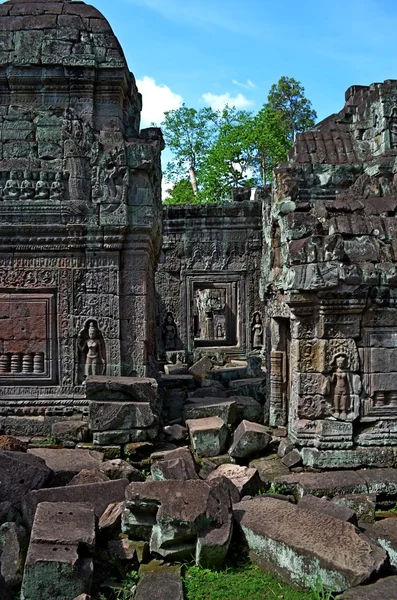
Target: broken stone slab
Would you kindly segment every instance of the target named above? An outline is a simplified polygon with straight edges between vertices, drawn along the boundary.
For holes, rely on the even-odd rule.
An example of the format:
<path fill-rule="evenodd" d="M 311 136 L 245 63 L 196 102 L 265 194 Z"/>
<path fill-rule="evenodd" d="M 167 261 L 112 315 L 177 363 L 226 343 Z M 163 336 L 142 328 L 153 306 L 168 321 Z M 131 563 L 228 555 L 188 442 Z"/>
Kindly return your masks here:
<path fill-rule="evenodd" d="M 0 450 L 9 451 L 26 452 L 29 446 L 16 437 L 8 435 L 0 435 Z"/>
<path fill-rule="evenodd" d="M 244 459 L 259 455 L 268 445 L 271 440 L 271 436 L 269 435 L 265 426 L 244 420 L 240 424 L 234 432 L 232 444 L 228 452 L 232 457 Z"/>
<path fill-rule="evenodd" d="M 158 420 L 157 416 L 153 411 L 149 403 L 127 402 L 123 402 L 113 401 L 109 402 L 97 400 L 89 403 L 89 426 L 92 431 L 97 431 L 101 432 L 149 428 L 157 424 Z"/>
<path fill-rule="evenodd" d="M 30 542 L 23 577 L 21 596 L 24 600 L 52 600 L 56 598 L 72 598 L 84 593 L 89 594 L 91 587 L 93 575 L 93 561 L 91 557 L 95 543 L 95 515 L 92 507 L 79 503 L 58 502 L 54 503 L 43 502 L 38 505 L 32 529 Z"/>
<path fill-rule="evenodd" d="M 146 403 L 154 407 L 158 404 L 158 384 L 156 380 L 151 378 L 125 377 L 97 376 L 88 376 L 85 380 L 84 384 L 87 398 L 94 401 L 122 401 L 142 403 Z"/>
<path fill-rule="evenodd" d="M 184 375 L 189 374 L 189 370 L 187 365 L 183 364 L 166 364 L 165 363 L 164 368 L 165 375 L 180 375 L 180 374 Z"/>
<path fill-rule="evenodd" d="M 232 400 L 224 398 L 209 398 L 185 404 L 183 415 L 185 421 L 187 420 L 214 417 L 218 417 L 228 424 L 235 424 L 237 415 L 236 403 Z"/>
<path fill-rule="evenodd" d="M 89 432 L 88 423 L 84 421 L 69 419 L 71 420 L 66 421 L 62 421 L 52 424 L 51 431 L 52 435 L 58 439 L 62 441 L 67 441 L 82 442 L 87 441 L 89 436 Z"/>
<path fill-rule="evenodd" d="M 23 571 L 24 563 L 27 551 L 29 540 L 28 534 L 24 527 L 13 522 L 6 522 L 0 528 L 0 573 L 9 589 L 14 589 L 20 586 L 22 582 Z"/>
<path fill-rule="evenodd" d="M 200 480 L 178 481 L 148 481 L 144 483 L 131 483 L 126 490 L 126 508 L 122 516 L 122 531 L 134 538 L 150 541 L 150 550 L 168 560 L 178 560 L 194 556 L 198 565 L 209 566 L 206 557 L 211 556 L 212 568 L 222 564 L 228 548 L 225 538 L 230 539 L 232 531 L 231 512 L 231 499 L 229 491 L 222 478 L 209 482 Z M 212 541 L 209 547 L 204 538 L 215 528 L 220 536 L 207 537 L 207 542 Z M 201 553 L 199 541 L 205 549 Z"/>
<path fill-rule="evenodd" d="M 262 458 L 251 460 L 249 463 L 249 467 L 257 469 L 261 480 L 263 485 L 267 486 L 273 483 L 277 479 L 284 476 L 290 474 L 288 467 L 284 465 L 281 461 L 278 456 L 273 454 Z"/>
<path fill-rule="evenodd" d="M 240 380 L 246 376 L 246 367 L 229 367 L 225 368 L 218 368 L 214 369 L 211 373 L 211 378 L 221 383 L 224 387 L 228 386 L 231 387 L 231 383 L 236 380 Z"/>
<path fill-rule="evenodd" d="M 328 500 L 311 495 L 305 495 L 298 501 L 298 507 L 309 510 L 313 510 L 318 512 L 343 521 L 355 524 L 358 522 L 354 510 L 346 506 L 340 505 Z"/>
<path fill-rule="evenodd" d="M 281 458 L 281 462 L 290 469 L 294 467 L 296 467 L 302 463 L 301 454 L 298 449 L 293 449 Z"/>
<path fill-rule="evenodd" d="M 266 397 L 266 380 L 262 377 L 258 378 L 249 378 L 239 379 L 234 381 L 230 381 L 229 385 L 229 389 L 233 391 L 233 395 L 239 395 L 251 397 L 258 401 L 262 405 L 264 405 Z"/>
<path fill-rule="evenodd" d="M 338 592 L 363 583 L 378 573 L 387 561 L 386 552 L 358 533 L 353 525 L 317 512 L 304 509 L 290 503 L 263 496 L 238 503 L 233 508 L 234 517 L 242 531 L 250 551 L 251 559 L 263 569 L 275 571 L 286 581 L 299 586 L 316 585 L 316 581 L 319 576 L 324 586 Z"/>
<path fill-rule="evenodd" d="M 54 472 L 48 467 L 43 459 L 33 454 L 18 452 L 0 451 L 0 479 L 1 483 L 0 490 L 0 502 L 8 501 L 15 505 L 19 503 L 31 490 L 39 489 L 49 484 Z"/>
<path fill-rule="evenodd" d="M 119 539 L 113 539 L 108 541 L 108 550 L 111 556 L 113 556 L 122 561 L 133 562 L 139 564 L 143 562 L 148 562 L 150 557 L 149 544 L 143 541 L 131 540 L 124 538 Z"/>
<path fill-rule="evenodd" d="M 397 600 L 397 576 L 389 576 L 379 580 L 376 582 L 368 585 L 355 587 L 346 591 L 341 595 L 336 596 L 335 600 Z"/>
<path fill-rule="evenodd" d="M 139 579 L 134 598 L 137 600 L 184 600 L 183 582 L 181 572 L 181 566 L 177 565 L 166 565 L 162 564 L 158 561 L 151 561 L 148 565 L 141 565 L 138 573 Z"/>
<path fill-rule="evenodd" d="M 140 471 L 131 465 L 127 461 L 120 459 L 114 459 L 112 460 L 104 461 L 100 467 L 100 471 L 106 475 L 109 479 L 113 480 L 122 479 L 126 479 L 130 482 L 135 481 L 143 481 L 144 477 Z"/>
<path fill-rule="evenodd" d="M 169 425 L 164 427 L 163 430 L 168 441 L 175 442 L 180 442 L 185 440 L 188 435 L 188 431 L 187 428 L 179 424 Z"/>
<path fill-rule="evenodd" d="M 159 383 L 161 388 L 165 390 L 174 390 L 179 389 L 187 391 L 195 389 L 195 380 L 193 375 L 162 375 L 161 373 Z"/>
<path fill-rule="evenodd" d="M 75 485 L 88 484 L 101 482 L 110 480 L 107 476 L 98 469 L 84 469 L 73 477 L 69 483 L 67 484 L 68 486 Z"/>
<path fill-rule="evenodd" d="M 368 493 L 368 487 L 364 478 L 357 471 L 332 471 L 321 473 L 306 473 L 292 474 L 275 478 L 275 484 L 284 488 L 284 490 L 295 495 L 298 499 L 305 495 L 309 494 L 317 496 L 330 498 L 347 494 Z"/>
<path fill-rule="evenodd" d="M 159 461 L 153 462 L 151 466 L 151 475 L 153 481 L 157 481 L 178 480 L 183 481 L 199 478 L 196 472 L 193 458 L 190 451 L 186 448 L 181 448 L 167 452 L 164 459 Z"/>
<path fill-rule="evenodd" d="M 350 450 L 319 450 L 315 448 L 302 448 L 301 452 L 303 465 L 310 467 L 322 469 L 353 469 L 363 467 L 389 467 L 394 464 L 394 448 L 390 447 L 363 447 Z"/>
<path fill-rule="evenodd" d="M 22 503 L 22 512 L 24 520 L 30 527 L 32 526 L 37 505 L 42 502 L 58 502 L 87 503 L 93 505 L 95 514 L 99 518 L 103 513 L 109 504 L 122 501 L 124 500 L 125 489 L 129 482 L 125 479 L 120 479 L 113 481 L 108 481 L 101 483 L 97 483 L 54 488 L 47 488 L 39 490 L 34 490 L 25 496 Z"/>
<path fill-rule="evenodd" d="M 364 469 L 358 472 L 367 485 L 367 490 L 369 494 L 376 494 L 378 506 L 384 502 L 397 501 L 397 469 Z"/>
<path fill-rule="evenodd" d="M 346 506 L 354 511 L 357 517 L 358 523 L 371 524 L 375 522 L 376 500 L 376 495 L 372 494 L 349 494 L 342 496 L 336 496 L 332 498 L 332 502 L 341 505 Z"/>
<path fill-rule="evenodd" d="M 293 450 L 295 449 L 295 445 L 288 439 L 284 439 L 280 441 L 277 451 L 278 457 L 282 458 L 287 454 Z"/>
<path fill-rule="evenodd" d="M 221 384 L 220 388 L 216 387 L 201 387 L 193 391 L 188 393 L 188 401 L 195 401 L 198 399 L 208 399 L 210 398 L 223 399 L 227 397 L 226 391 Z"/>
<path fill-rule="evenodd" d="M 208 476 L 207 481 L 209 481 L 218 477 L 225 477 L 231 480 L 238 490 L 240 494 L 240 498 L 246 495 L 255 495 L 262 486 L 262 483 L 257 469 L 236 465 L 225 464 L 218 467 Z"/>
<path fill-rule="evenodd" d="M 397 568 L 397 518 L 386 518 L 374 523 L 366 533 L 379 544 L 387 553 L 392 567 Z"/>
<path fill-rule="evenodd" d="M 104 457 L 103 453 L 96 451 L 77 449 L 61 449 L 35 448 L 27 450 L 29 454 L 39 457 L 44 460 L 46 464 L 54 473 L 50 485 L 54 487 L 67 484 L 77 474 L 84 469 L 99 469 Z"/>
<path fill-rule="evenodd" d="M 189 373 L 193 376 L 196 381 L 200 381 L 208 376 L 212 369 L 213 365 L 212 361 L 208 357 L 204 356 L 192 365 L 189 369 Z"/>
<path fill-rule="evenodd" d="M 225 450 L 228 434 L 227 426 L 223 420 L 216 416 L 207 418 L 187 420 L 186 424 L 194 451 L 199 457 L 214 456 L 221 454 Z"/>
<path fill-rule="evenodd" d="M 131 441 L 131 437 L 130 430 L 120 430 L 118 431 L 113 431 L 93 432 L 93 443 L 98 445 L 107 444 L 123 444 L 127 443 Z"/>
<path fill-rule="evenodd" d="M 262 405 L 256 400 L 248 396 L 229 395 L 229 400 L 236 402 L 236 418 L 235 422 L 239 423 L 243 420 L 245 420 L 258 423 L 263 424 L 264 418 L 264 410 Z"/>
<path fill-rule="evenodd" d="M 77 448 L 88 450 L 92 450 L 100 452 L 104 454 L 104 459 L 111 460 L 116 458 L 120 458 L 121 454 L 121 449 L 120 445 L 100 445 L 89 442 L 81 442 L 76 445 L 76 449 Z"/>
<path fill-rule="evenodd" d="M 108 505 L 104 512 L 100 517 L 98 527 L 100 531 L 107 530 L 112 530 L 121 525 L 121 516 L 124 510 L 125 506 L 125 501 L 122 502 L 112 503 Z"/>

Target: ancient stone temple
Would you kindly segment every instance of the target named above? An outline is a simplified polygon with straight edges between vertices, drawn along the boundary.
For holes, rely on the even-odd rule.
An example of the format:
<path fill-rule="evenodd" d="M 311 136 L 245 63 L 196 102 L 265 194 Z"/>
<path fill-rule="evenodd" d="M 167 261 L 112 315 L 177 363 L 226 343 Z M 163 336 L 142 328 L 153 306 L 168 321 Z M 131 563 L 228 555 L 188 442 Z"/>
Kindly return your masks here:
<path fill-rule="evenodd" d="M 397 80 L 369 86 L 353 86 L 346 91 L 346 104 L 340 113 L 332 115 L 317 125 L 312 131 L 299 135 L 288 162 L 276 171 L 272 200 L 265 208 L 262 282 L 267 304 L 270 424 L 288 424 L 290 437 L 300 445 L 322 448 L 348 448 L 354 445 L 394 445 L 397 440 L 397 156 Z"/>
<path fill-rule="evenodd" d="M 96 9 L 82 2 L 62 1 L 10 0 L 0 6 L 0 396 L 0 414 L 13 423 L 13 416 L 67 414 L 85 407 L 82 383 L 87 375 L 147 375 L 155 352 L 154 273 L 161 242 L 160 156 L 163 143 L 160 131 L 154 127 L 140 131 L 141 98 L 120 46 L 108 23 Z"/>

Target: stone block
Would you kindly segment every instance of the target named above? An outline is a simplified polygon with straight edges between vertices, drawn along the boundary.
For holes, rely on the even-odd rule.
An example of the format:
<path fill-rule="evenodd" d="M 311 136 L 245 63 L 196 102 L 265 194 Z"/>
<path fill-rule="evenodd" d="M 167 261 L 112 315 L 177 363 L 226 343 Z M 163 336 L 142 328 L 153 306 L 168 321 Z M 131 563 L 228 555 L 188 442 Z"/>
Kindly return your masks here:
<path fill-rule="evenodd" d="M 383 519 L 374 523 L 372 527 L 368 530 L 368 535 L 374 540 L 387 552 L 391 566 L 395 569 L 397 568 L 397 518 L 392 517 Z"/>
<path fill-rule="evenodd" d="M 213 366 L 212 361 L 208 357 L 204 356 L 192 365 L 189 369 L 189 373 L 193 376 L 196 381 L 200 381 L 202 379 L 206 378 L 211 371 Z"/>
<path fill-rule="evenodd" d="M 37 505 L 42 502 L 55 502 L 87 503 L 93 506 L 95 514 L 99 519 L 109 504 L 124 500 L 125 489 L 129 482 L 125 478 L 113 481 L 108 481 L 100 483 L 53 488 L 48 488 L 40 490 L 35 490 L 26 495 L 23 500 L 22 513 L 25 521 L 28 525 L 32 526 Z"/>
<path fill-rule="evenodd" d="M 92 438 L 94 444 L 102 445 L 113 444 L 123 444 L 127 443 L 131 441 L 131 434 L 129 430 L 122 430 L 118 431 L 111 431 L 93 432 Z M 145 438 L 145 436 L 142 437 Z"/>
<path fill-rule="evenodd" d="M 160 375 L 160 386 L 164 389 L 168 390 L 173 389 L 178 389 L 193 390 L 195 387 L 195 380 L 193 375 L 181 375 Z"/>
<path fill-rule="evenodd" d="M 173 442 L 181 442 L 185 440 L 188 435 L 188 431 L 187 428 L 179 424 L 175 424 L 169 425 L 163 428 L 164 433 L 168 441 Z"/>
<path fill-rule="evenodd" d="M 397 600 L 397 576 L 390 576 L 379 580 L 376 582 L 368 585 L 362 586 L 361 585 L 346 591 L 342 594 L 337 596 L 335 600 Z"/>
<path fill-rule="evenodd" d="M 336 449 L 330 450 L 319 450 L 315 448 L 302 448 L 301 452 L 303 465 L 315 468 L 324 469 L 349 469 L 362 467 L 366 466 L 371 467 L 385 467 L 393 465 L 394 461 L 394 457 L 393 448 L 374 447 L 370 448 L 358 447 L 354 449 L 340 450 Z"/>
<path fill-rule="evenodd" d="M 51 432 L 53 436 L 62 441 L 67 441 L 82 442 L 87 441 L 89 434 L 88 424 L 83 421 L 77 421 L 72 419 L 67 421 L 61 421 L 53 424 L 51 428 Z"/>
<path fill-rule="evenodd" d="M 199 456 L 215 456 L 223 453 L 226 447 L 228 432 L 227 427 L 224 421 L 218 417 L 211 417 L 209 418 L 195 419 L 186 421 L 186 425 L 188 429 L 192 445 L 195 453 Z"/>
<path fill-rule="evenodd" d="M 290 473 L 288 467 L 282 463 L 277 455 L 269 455 L 269 456 L 257 459 L 251 460 L 249 463 L 249 467 L 257 469 L 261 480 L 263 485 L 269 485 L 274 482 L 277 478 L 281 477 Z"/>
<path fill-rule="evenodd" d="M 190 452 L 187 448 L 180 448 L 166 453 L 165 458 L 159 461 L 153 462 L 151 466 L 152 481 L 185 480 L 198 479 L 193 458 Z"/>
<path fill-rule="evenodd" d="M 109 479 L 113 480 L 122 479 L 126 479 L 130 482 L 135 481 L 143 481 L 144 477 L 139 470 L 134 467 L 126 461 L 121 459 L 114 459 L 112 460 L 104 461 L 100 467 L 100 471 L 106 475 Z"/>
<path fill-rule="evenodd" d="M 317 496 L 331 498 L 337 495 L 354 494 L 358 493 L 360 494 L 368 492 L 368 486 L 361 472 L 351 471 L 348 470 L 344 471 L 333 471 L 322 473 L 307 473 L 291 474 L 277 478 L 275 482 L 294 494 L 298 498 L 308 494 Z"/>
<path fill-rule="evenodd" d="M 379 572 L 386 562 L 386 552 L 357 533 L 353 525 L 317 512 L 304 510 L 293 504 L 270 498 L 262 497 L 240 502 L 233 507 L 234 517 L 241 529 L 250 550 L 251 557 L 262 569 L 275 571 L 286 580 L 298 586 L 307 586 L 308 581 L 315 585 L 320 572 L 322 584 L 336 591 L 341 591 L 369 580 Z"/>
<path fill-rule="evenodd" d="M 213 470 L 207 478 L 207 482 L 219 477 L 225 477 L 231 481 L 237 488 L 240 494 L 240 498 L 246 495 L 256 495 L 259 490 L 262 486 L 262 482 L 257 469 L 236 465 L 223 464 Z"/>
<path fill-rule="evenodd" d="M 107 531 L 115 529 L 116 527 L 120 527 L 121 521 L 121 516 L 125 508 L 125 502 L 110 503 L 99 519 L 98 527 L 100 531 L 107 530 Z"/>
<path fill-rule="evenodd" d="M 84 469 L 73 477 L 67 485 L 78 485 L 96 483 L 110 480 L 107 476 L 98 469 Z"/>
<path fill-rule="evenodd" d="M 371 524 L 375 522 L 376 499 L 376 495 L 366 494 L 347 494 L 343 496 L 335 496 L 332 498 L 332 502 L 345 506 L 346 506 L 354 511 L 357 517 L 357 522 L 365 524 Z"/>
<path fill-rule="evenodd" d="M 106 401 L 123 401 L 143 403 L 147 403 L 152 406 L 156 406 L 158 385 L 156 380 L 151 378 L 125 377 L 93 376 L 88 376 L 85 381 L 86 396 L 91 400 Z"/>
<path fill-rule="evenodd" d="M 39 489 L 49 484 L 54 472 L 48 467 L 43 459 L 38 456 L 32 454 L 17 452 L 0 451 L 0 479 L 1 483 L 0 490 L 0 502 L 9 501 L 14 505 L 19 503 L 31 490 Z"/>
<path fill-rule="evenodd" d="M 246 396 L 250 397 L 254 399 L 263 405 L 265 403 L 266 395 L 266 380 L 262 377 L 258 378 L 248 378 L 238 379 L 234 381 L 230 381 L 229 387 L 233 395 L 242 396 Z"/>
<path fill-rule="evenodd" d="M 293 443 L 288 439 L 284 439 L 280 441 L 277 451 L 278 457 L 282 458 L 287 454 L 292 451 L 295 447 Z"/>
<path fill-rule="evenodd" d="M 198 419 L 212 417 L 218 417 L 228 424 L 233 424 L 236 420 L 236 404 L 232 399 L 214 398 L 210 398 L 185 404 L 184 409 L 184 420 Z"/>
<path fill-rule="evenodd" d="M 229 450 L 229 454 L 234 458 L 249 458 L 260 454 L 267 446 L 270 442 L 271 438 L 266 427 L 262 425 L 243 420 L 235 431 L 233 437 L 233 442 Z"/>
<path fill-rule="evenodd" d="M 311 511 L 312 510 L 346 522 L 356 524 L 357 520 L 354 510 L 346 506 L 340 505 L 325 499 L 310 495 L 305 495 L 298 501 L 298 507 Z"/>
<path fill-rule="evenodd" d="M 9 589 L 16 589 L 22 584 L 23 568 L 29 541 L 28 534 L 24 527 L 18 525 L 14 522 L 7 522 L 0 526 L 0 573 Z"/>
<path fill-rule="evenodd" d="M 182 583 L 181 568 L 179 565 L 163 565 L 157 561 L 153 561 L 139 570 L 139 580 L 135 595 L 135 600 L 184 600 L 183 581 Z"/>
<path fill-rule="evenodd" d="M 91 430 L 97 432 L 101 432 L 123 430 L 128 430 L 136 428 L 149 428 L 157 423 L 157 418 L 149 403 L 128 402 L 126 401 L 121 402 L 117 401 L 106 402 L 104 401 L 91 401 L 89 408 L 89 425 Z"/>
<path fill-rule="evenodd" d="M 93 508 L 85 504 L 81 503 L 61 502 L 42 502 L 38 504 L 32 528 L 30 542 L 35 543 L 68 546 L 80 545 L 91 553 L 94 549 L 95 543 L 95 516 Z"/>
<path fill-rule="evenodd" d="M 235 402 L 236 406 L 236 418 L 235 422 L 239 423 L 243 420 L 251 421 L 258 423 L 263 423 L 264 419 L 264 407 L 256 400 L 248 396 L 233 396 L 229 396 L 229 400 Z"/>
<path fill-rule="evenodd" d="M 292 450 L 286 454 L 284 456 L 281 460 L 282 463 L 290 469 L 297 466 L 301 464 L 302 460 L 300 452 L 296 449 Z"/>
<path fill-rule="evenodd" d="M 36 456 L 44 460 L 46 464 L 53 472 L 53 476 L 51 480 L 51 487 L 67 484 L 74 476 L 84 469 L 99 469 L 104 457 L 103 453 L 96 451 L 77 449 L 62 449 L 40 448 L 28 449 L 28 454 Z"/>
<path fill-rule="evenodd" d="M 139 564 L 143 562 L 148 562 L 150 557 L 149 546 L 147 542 L 127 539 L 125 537 L 121 539 L 117 539 L 109 540 L 108 547 L 109 554 L 122 561 L 131 562 L 135 564 Z"/>

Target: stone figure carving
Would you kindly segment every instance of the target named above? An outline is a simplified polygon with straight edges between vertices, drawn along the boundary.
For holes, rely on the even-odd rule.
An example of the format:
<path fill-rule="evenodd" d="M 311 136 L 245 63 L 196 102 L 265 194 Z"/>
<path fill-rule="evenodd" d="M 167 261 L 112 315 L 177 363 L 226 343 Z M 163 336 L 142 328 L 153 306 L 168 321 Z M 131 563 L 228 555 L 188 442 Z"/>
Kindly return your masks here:
<path fill-rule="evenodd" d="M 62 173 L 58 172 L 57 172 L 55 176 L 55 180 L 52 182 L 50 190 L 50 199 L 55 200 L 63 200 L 64 198 L 65 191 L 65 187 L 63 183 L 62 182 Z"/>
<path fill-rule="evenodd" d="M 100 375 L 104 374 L 106 364 L 105 347 L 103 337 L 95 321 L 89 321 L 80 333 L 78 341 L 78 349 L 81 354 L 81 359 L 80 363 L 82 372 L 85 377 L 92 375 Z"/>
<path fill-rule="evenodd" d="M 348 357 L 344 354 L 335 355 L 335 371 L 331 378 L 332 390 L 332 411 L 334 416 L 345 419 L 350 409 L 350 387 L 348 365 Z"/>
<path fill-rule="evenodd" d="M 217 338 L 223 338 L 224 336 L 224 332 L 221 323 L 218 323 L 216 333 L 217 331 Z"/>
<path fill-rule="evenodd" d="M 165 350 L 176 350 L 177 329 L 172 312 L 168 312 L 164 321 L 163 325 L 162 330 L 164 345 Z"/>
<path fill-rule="evenodd" d="M 32 174 L 28 171 L 24 171 L 24 179 L 22 180 L 20 194 L 20 200 L 30 200 L 34 198 L 35 194 L 35 185 L 32 179 Z"/>
<path fill-rule="evenodd" d="M 397 148 L 397 108 L 394 108 L 392 114 L 392 115 L 389 121 L 390 141 L 390 145 L 391 149 L 393 149 Z"/>
<path fill-rule="evenodd" d="M 252 333 L 252 347 L 255 348 L 262 347 L 263 343 L 263 326 L 261 317 L 259 312 L 256 312 L 254 316 L 252 328 L 251 327 Z"/>
<path fill-rule="evenodd" d="M 42 171 L 40 174 L 39 179 L 36 184 L 36 188 L 35 200 L 45 200 L 49 198 L 49 185 L 47 180 L 47 176 L 46 172 Z"/>
<path fill-rule="evenodd" d="M 6 182 L 3 193 L 3 198 L 6 200 L 17 200 L 20 195 L 20 187 L 16 172 L 11 170 L 10 175 L 10 179 Z"/>

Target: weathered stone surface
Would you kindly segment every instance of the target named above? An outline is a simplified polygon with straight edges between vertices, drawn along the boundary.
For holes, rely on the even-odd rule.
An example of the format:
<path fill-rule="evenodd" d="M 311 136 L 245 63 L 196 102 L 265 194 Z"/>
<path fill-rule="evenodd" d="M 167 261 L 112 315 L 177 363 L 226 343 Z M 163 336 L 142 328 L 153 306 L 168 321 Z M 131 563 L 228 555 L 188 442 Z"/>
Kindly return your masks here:
<path fill-rule="evenodd" d="M 189 368 L 189 373 L 194 377 L 196 381 L 200 381 L 201 379 L 206 378 L 212 369 L 213 365 L 212 361 L 208 357 L 204 356 L 195 363 Z"/>
<path fill-rule="evenodd" d="M 366 494 L 348 494 L 343 496 L 334 496 L 332 499 L 333 502 L 340 505 L 346 506 L 354 511 L 357 517 L 358 523 L 371 524 L 375 521 L 376 499 L 376 495 Z"/>
<path fill-rule="evenodd" d="M 99 469 L 104 457 L 102 452 L 78 449 L 61 449 L 35 448 L 28 450 L 28 453 L 43 459 L 49 468 L 53 471 L 54 475 L 51 482 L 53 487 L 66 484 L 76 475 L 84 469 Z"/>
<path fill-rule="evenodd" d="M 358 586 L 352 589 L 347 590 L 342 594 L 337 596 L 335 600 L 397 600 L 397 576 L 390 576 L 379 580 L 375 583 L 363 586 Z"/>
<path fill-rule="evenodd" d="M 281 462 L 286 466 L 289 468 L 295 467 L 299 465 L 302 461 L 301 454 L 297 449 L 294 449 L 289 452 L 285 454 L 283 458 L 281 458 Z"/>
<path fill-rule="evenodd" d="M 395 568 L 397 568 L 397 518 L 386 518 L 373 524 L 368 533 L 372 539 L 375 539 L 380 546 L 387 552 L 391 565 Z"/>
<path fill-rule="evenodd" d="M 210 483 L 199 480 L 179 481 L 156 481 L 130 484 L 126 490 L 126 509 L 122 516 L 122 530 L 135 538 L 150 540 L 150 551 L 172 560 L 177 560 L 191 555 L 195 556 L 196 563 L 205 566 L 222 564 L 228 548 L 232 531 L 230 494 L 222 479 L 217 479 Z M 210 535 L 213 530 L 217 530 L 217 534 Z"/>
<path fill-rule="evenodd" d="M 236 424 L 244 420 L 259 423 L 263 423 L 264 419 L 264 409 L 262 405 L 256 400 L 248 396 L 238 396 L 233 395 L 229 396 L 229 400 L 236 402 Z"/>
<path fill-rule="evenodd" d="M 191 390 L 195 388 L 195 380 L 193 375 L 181 375 L 160 375 L 160 386 L 164 389 L 168 390 L 173 389 L 180 389 Z"/>
<path fill-rule="evenodd" d="M 186 423 L 193 448 L 197 456 L 215 456 L 221 454 L 225 450 L 228 432 L 227 427 L 224 421 L 218 417 L 210 417 L 201 419 L 187 420 Z"/>
<path fill-rule="evenodd" d="M 272 482 L 285 475 L 289 475 L 289 469 L 281 461 L 277 455 L 270 455 L 270 456 L 262 458 L 251 460 L 249 463 L 249 467 L 257 469 L 261 480 L 264 485 L 270 485 Z"/>
<path fill-rule="evenodd" d="M 280 458 L 282 458 L 287 454 L 292 451 L 295 447 L 293 443 L 289 440 L 287 439 L 283 439 L 285 440 L 281 440 L 277 450 L 277 453 Z"/>
<path fill-rule="evenodd" d="M 265 426 L 247 421 L 243 420 L 235 431 L 233 437 L 233 442 L 229 450 L 230 455 L 235 458 L 249 458 L 260 454 L 270 442 L 271 438 L 266 429 Z"/>
<path fill-rule="evenodd" d="M 280 477 L 276 479 L 276 483 L 280 484 L 299 498 L 305 495 L 309 494 L 322 497 L 323 496 L 330 498 L 334 496 L 345 494 L 368 493 L 368 488 L 367 484 L 362 474 L 354 471 L 336 471 L 324 473 L 308 473 L 292 474 Z"/>
<path fill-rule="evenodd" d="M 53 436 L 62 441 L 67 440 L 78 442 L 83 442 L 88 440 L 89 434 L 88 424 L 83 421 L 71 420 L 65 421 L 61 421 L 53 424 L 51 428 L 51 432 Z"/>
<path fill-rule="evenodd" d="M 188 435 L 188 429 L 179 424 L 175 424 L 173 425 L 164 426 L 163 430 L 165 434 L 168 441 L 173 442 L 180 442 L 185 440 Z"/>
<path fill-rule="evenodd" d="M 110 503 L 108 506 L 100 517 L 98 525 L 99 530 L 111 530 L 115 528 L 120 526 L 121 520 L 121 516 L 124 510 L 125 506 L 125 502 Z"/>
<path fill-rule="evenodd" d="M 389 467 L 393 465 L 394 461 L 394 456 L 393 449 L 381 447 L 369 448 L 356 448 L 353 450 L 319 450 L 315 448 L 303 448 L 301 452 L 303 465 L 323 469 L 347 469 L 358 468 L 363 466 L 380 467 Z"/>
<path fill-rule="evenodd" d="M 298 507 L 309 510 L 313 510 L 318 512 L 343 521 L 356 524 L 357 520 L 356 515 L 354 511 L 346 506 L 340 505 L 325 499 L 310 495 L 305 495 L 298 501 Z"/>
<path fill-rule="evenodd" d="M 13 504 L 19 503 L 26 495 L 30 490 L 39 489 L 43 487 L 49 483 L 53 475 L 53 471 L 48 467 L 43 459 L 32 454 L 17 452 L 0 451 L 0 479 L 1 483 L 0 490 L 0 502 L 9 501 Z"/>
<path fill-rule="evenodd" d="M 11 589 L 17 588 L 21 585 L 22 581 L 24 563 L 28 546 L 28 533 L 23 527 L 11 522 L 3 524 L 0 528 L 0 572 L 7 586 Z"/>
<path fill-rule="evenodd" d="M 0 597 L 4 600 L 11 600 L 11 593 L 6 584 L 2 575 L 0 573 Z"/>
<path fill-rule="evenodd" d="M 266 383 L 265 379 L 261 377 L 260 378 L 252 378 L 240 379 L 230 382 L 229 387 L 233 391 L 233 395 L 240 395 L 254 398 L 257 401 L 263 405 L 265 400 L 266 394 Z"/>
<path fill-rule="evenodd" d="M 231 480 L 238 490 L 241 498 L 246 495 L 255 495 L 262 486 L 262 483 L 257 470 L 252 468 L 242 466 L 225 464 L 218 467 L 207 477 L 207 482 L 218 477 L 225 477 Z"/>
<path fill-rule="evenodd" d="M 32 525 L 37 505 L 42 502 L 46 502 L 55 503 L 60 502 L 83 503 L 91 504 L 94 508 L 95 515 L 99 518 L 103 513 L 109 504 L 124 500 L 125 489 L 128 484 L 128 480 L 124 479 L 91 484 L 70 486 L 57 488 L 49 488 L 30 492 L 24 497 L 22 509 L 24 518 L 27 523 Z"/>
<path fill-rule="evenodd" d="M 103 472 L 98 469 L 84 469 L 73 477 L 67 485 L 79 485 L 86 484 L 97 483 L 110 480 Z"/>
<path fill-rule="evenodd" d="M 12 436 L 4 435 L 0 435 L 0 450 L 5 451 L 11 451 L 26 452 L 28 447 L 25 443 L 21 442 L 18 438 Z"/>
<path fill-rule="evenodd" d="M 198 479 L 193 458 L 190 452 L 187 448 L 181 448 L 167 452 L 163 460 L 152 462 L 151 469 L 152 480 L 155 481 L 180 480 L 181 481 L 194 479 Z"/>
<path fill-rule="evenodd" d="M 184 409 L 184 420 L 199 419 L 213 417 L 220 417 L 226 424 L 231 424 L 235 423 L 237 415 L 237 409 L 236 404 L 232 399 L 211 398 L 185 404 Z"/>
<path fill-rule="evenodd" d="M 177 565 L 162 565 L 157 561 L 153 561 L 146 565 L 142 565 L 138 573 L 140 578 L 137 587 L 135 595 L 135 600 L 184 600 L 183 583 L 181 573 L 181 567 Z"/>
<path fill-rule="evenodd" d="M 95 516 L 93 508 L 86 504 L 81 503 L 61 502 L 42 502 L 38 504 L 31 533 L 31 542 L 43 544 L 68 546 L 71 545 L 81 545 L 88 550 L 93 551 L 95 543 Z"/>
<path fill-rule="evenodd" d="M 158 385 L 156 379 L 146 378 L 124 377 L 112 377 L 95 375 L 87 377 L 85 381 L 85 387 L 87 396 L 90 400 L 107 401 L 124 401 L 142 403 L 147 403 L 154 407 L 157 403 L 157 393 Z"/>
<path fill-rule="evenodd" d="M 99 401 L 90 402 L 89 413 L 89 425 L 92 430 L 101 432 L 121 430 L 128 430 L 136 428 L 149 428 L 157 423 L 157 418 L 151 407 L 150 402 L 128 402 L 110 401 Z"/>
<path fill-rule="evenodd" d="M 127 462 L 121 459 L 112 459 L 114 460 L 104 461 L 100 467 L 100 471 L 106 475 L 109 479 L 113 480 L 122 479 L 126 479 L 130 482 L 135 481 L 140 481 L 144 480 L 144 478 L 139 470 L 134 467 Z"/>
<path fill-rule="evenodd" d="M 262 497 L 240 502 L 234 506 L 234 516 L 242 530 L 251 553 L 251 557 L 263 568 L 270 568 L 280 574 L 285 579 L 299 585 L 307 585 L 307 580 L 314 584 L 319 574 L 324 585 L 337 591 L 341 591 L 364 582 L 377 573 L 385 563 L 386 553 L 368 540 L 360 536 L 353 525 L 316 512 L 303 509 L 292 504 L 270 498 Z"/>

